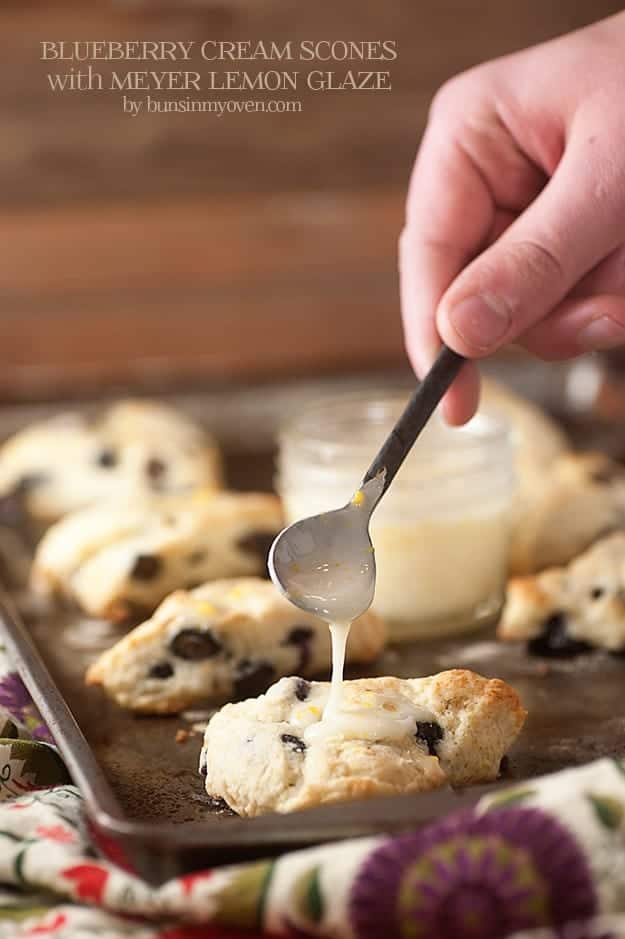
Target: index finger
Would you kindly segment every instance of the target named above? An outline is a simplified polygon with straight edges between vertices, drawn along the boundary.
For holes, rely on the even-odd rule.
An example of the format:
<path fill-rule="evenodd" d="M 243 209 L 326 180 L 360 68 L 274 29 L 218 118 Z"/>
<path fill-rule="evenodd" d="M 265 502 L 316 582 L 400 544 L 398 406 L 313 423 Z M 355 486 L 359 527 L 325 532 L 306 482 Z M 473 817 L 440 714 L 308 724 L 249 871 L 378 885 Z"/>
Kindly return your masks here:
<path fill-rule="evenodd" d="M 441 122 L 435 120 L 428 124 L 413 172 L 407 203 L 406 224 L 400 240 L 400 284 L 402 313 L 407 350 L 415 371 L 421 376 L 427 371 L 441 345 L 434 318 L 439 302 L 449 285 L 485 242 L 493 225 L 495 214 L 494 200 L 478 168 Z M 444 408 L 447 419 L 452 423 L 462 423 L 473 414 L 477 405 L 479 386 L 477 368 L 467 363 L 446 398 Z"/>

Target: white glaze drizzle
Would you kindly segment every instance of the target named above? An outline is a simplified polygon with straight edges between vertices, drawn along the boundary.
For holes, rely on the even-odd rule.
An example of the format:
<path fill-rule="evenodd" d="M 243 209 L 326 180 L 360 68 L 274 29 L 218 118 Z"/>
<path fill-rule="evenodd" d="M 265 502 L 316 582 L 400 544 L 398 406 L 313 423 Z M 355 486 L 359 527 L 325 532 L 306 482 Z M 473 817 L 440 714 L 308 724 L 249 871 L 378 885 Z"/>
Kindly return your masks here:
<path fill-rule="evenodd" d="M 332 674 L 330 692 L 323 714 L 323 719 L 328 720 L 336 717 L 340 713 L 343 696 L 343 683 L 346 649 L 351 623 L 330 623 L 329 627 L 331 636 L 332 658 Z"/>
<path fill-rule="evenodd" d="M 302 709 L 301 722 L 305 725 L 304 738 L 307 743 L 328 739 L 350 739 L 391 742 L 415 736 L 418 722 L 437 720 L 431 712 L 415 704 L 402 694 L 358 690 L 355 694 L 347 683 L 340 686 L 340 696 L 338 709 L 330 708 L 331 692 L 323 691 L 327 697 L 322 719 L 315 716 L 322 709 L 315 706 L 314 698 L 310 707 Z"/>
<path fill-rule="evenodd" d="M 305 571 L 295 563 L 291 572 L 291 592 L 307 602 L 301 604 L 326 620 L 330 628 L 332 651 L 332 678 L 329 691 L 324 692 L 324 701 L 318 705 L 311 701 L 301 712 L 298 723 L 305 727 L 304 737 L 308 742 L 324 738 L 375 740 L 396 740 L 415 734 L 417 721 L 433 719 L 430 713 L 414 705 L 405 696 L 362 692 L 346 696 L 343 678 L 347 642 L 352 621 L 369 607 L 373 591 L 372 575 L 375 571 L 371 549 L 366 546 L 366 554 L 362 554 L 361 543 L 366 537 L 366 525 L 370 512 L 380 496 L 384 483 L 385 472 L 381 472 L 355 493 L 348 507 L 350 522 L 354 527 L 354 550 L 350 557 L 329 558 L 321 545 L 314 545 L 318 553 L 312 551 Z"/>

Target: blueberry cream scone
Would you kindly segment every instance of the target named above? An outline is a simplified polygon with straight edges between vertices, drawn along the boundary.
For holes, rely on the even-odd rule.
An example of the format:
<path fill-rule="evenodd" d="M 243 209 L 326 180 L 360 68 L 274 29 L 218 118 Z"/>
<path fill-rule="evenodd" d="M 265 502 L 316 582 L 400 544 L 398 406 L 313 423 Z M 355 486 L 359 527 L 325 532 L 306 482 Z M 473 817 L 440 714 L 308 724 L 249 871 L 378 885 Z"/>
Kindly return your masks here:
<path fill-rule="evenodd" d="M 264 574 L 269 546 L 283 523 L 279 500 L 272 494 L 198 491 L 185 495 L 164 495 L 98 505 L 72 514 L 53 525 L 44 536 L 36 550 L 31 577 L 32 588 L 39 594 L 64 597 L 92 616 L 119 622 L 146 618 L 172 590 L 192 586 L 223 577 Z"/>
<path fill-rule="evenodd" d="M 531 574 L 553 566 L 566 564 L 585 550 L 601 536 L 625 526 L 625 468 L 600 452 L 570 453 L 558 457 L 522 489 L 518 515 L 511 546 L 511 571 L 516 574 Z"/>
<path fill-rule="evenodd" d="M 508 586 L 507 597 L 498 631 L 499 638 L 506 640 L 525 640 L 530 653 L 544 656 L 561 657 L 573 656 L 600 647 L 616 653 L 625 651 L 625 532 L 616 532 L 600 540 L 566 567 L 551 568 L 535 576 L 512 578 Z"/>
<path fill-rule="evenodd" d="M 224 706 L 208 723 L 199 765 L 209 797 L 222 800 L 239 815 L 252 816 L 268 812 L 288 812 L 326 803 L 428 790 L 447 785 L 458 786 L 492 781 L 498 776 L 501 760 L 521 730 L 526 714 L 515 691 L 499 679 L 486 679 L 469 671 L 454 670 L 421 679 L 371 678 L 344 682 L 341 713 L 330 721 L 321 720 L 330 689 L 329 683 L 305 682 L 300 678 L 283 678 L 260 697 Z"/>
<path fill-rule="evenodd" d="M 510 572 L 515 575 L 533 574 L 552 566 L 567 564 L 600 537 L 625 526 L 625 468 L 604 454 L 596 452 L 574 452 L 563 432 L 554 421 L 533 405 L 504 388 L 487 381 L 484 388 L 482 407 L 485 412 L 504 418 L 509 424 L 515 443 L 515 459 L 518 485 L 517 504 L 512 533 L 510 556 Z"/>
<path fill-rule="evenodd" d="M 128 399 L 114 404 L 92 419 L 77 413 L 63 414 L 34 424 L 17 433 L 0 447 L 0 499 L 19 499 L 29 516 L 44 524 L 55 521 L 73 511 L 102 501 L 139 494 L 192 490 L 196 488 L 219 488 L 221 483 L 220 455 L 214 440 L 196 423 L 174 408 L 158 402 Z"/>
<path fill-rule="evenodd" d="M 152 713 L 174 713 L 208 699 L 228 700 L 245 698 L 262 692 L 280 676 L 295 673 L 307 677 L 328 669 L 330 664 L 330 640 L 327 624 L 318 618 L 295 607 L 284 598 L 270 581 L 252 577 L 219 580 L 190 591 L 176 591 L 163 602 L 151 619 L 136 628 L 100 657 L 89 669 L 86 680 L 88 684 L 100 684 L 119 705 L 137 712 Z M 369 610 L 354 623 L 348 657 L 350 661 L 367 662 L 374 660 L 384 648 L 387 630 L 383 620 Z M 297 686 L 302 702 L 308 693 L 308 683 L 301 677 Z"/>

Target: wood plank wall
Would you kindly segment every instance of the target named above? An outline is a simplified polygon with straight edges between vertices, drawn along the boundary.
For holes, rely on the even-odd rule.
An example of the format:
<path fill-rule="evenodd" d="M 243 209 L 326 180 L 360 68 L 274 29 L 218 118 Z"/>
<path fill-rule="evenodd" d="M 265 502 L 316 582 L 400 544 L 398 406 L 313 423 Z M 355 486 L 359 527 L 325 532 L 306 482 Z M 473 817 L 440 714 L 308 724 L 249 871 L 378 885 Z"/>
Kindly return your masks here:
<path fill-rule="evenodd" d="M 223 0 L 210 4 L 2 0 L 0 22 L 0 396 L 13 399 L 102 390 L 113 382 L 221 381 L 393 366 L 403 361 L 397 297 L 395 249 L 409 169 L 433 91 L 446 77 L 475 63 L 552 36 L 618 10 L 621 4 L 600 0 L 419 0 L 349 0 L 323 5 L 292 0 Z M 110 93 L 51 95 L 37 44 L 43 39 L 100 39 L 120 39 L 394 39 L 400 44 L 391 93 L 303 95 L 301 114 L 145 115 L 132 119 L 122 113 L 118 99 Z"/>

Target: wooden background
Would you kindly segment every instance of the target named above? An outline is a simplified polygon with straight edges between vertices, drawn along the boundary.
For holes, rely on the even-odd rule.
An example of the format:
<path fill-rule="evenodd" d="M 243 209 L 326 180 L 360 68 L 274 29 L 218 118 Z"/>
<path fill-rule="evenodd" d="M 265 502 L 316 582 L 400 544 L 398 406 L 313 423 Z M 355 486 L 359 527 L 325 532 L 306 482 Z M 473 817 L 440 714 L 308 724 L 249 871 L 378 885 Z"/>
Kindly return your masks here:
<path fill-rule="evenodd" d="M 287 0 L 226 0 L 213 4 L 2 0 L 0 20 L 0 397 L 14 400 L 101 391 L 114 384 L 213 383 L 399 366 L 404 362 L 398 312 L 395 253 L 408 174 L 432 93 L 446 77 L 479 61 L 543 40 L 618 10 L 621 4 L 604 0 L 419 0 L 346 0 L 324 4 Z M 123 115 L 118 97 L 110 93 L 54 95 L 48 90 L 38 42 L 47 39 L 105 39 L 396 39 L 400 58 L 392 65 L 393 93 L 304 95 L 301 114 L 185 115 Z"/>

